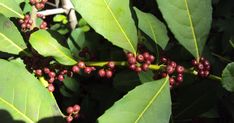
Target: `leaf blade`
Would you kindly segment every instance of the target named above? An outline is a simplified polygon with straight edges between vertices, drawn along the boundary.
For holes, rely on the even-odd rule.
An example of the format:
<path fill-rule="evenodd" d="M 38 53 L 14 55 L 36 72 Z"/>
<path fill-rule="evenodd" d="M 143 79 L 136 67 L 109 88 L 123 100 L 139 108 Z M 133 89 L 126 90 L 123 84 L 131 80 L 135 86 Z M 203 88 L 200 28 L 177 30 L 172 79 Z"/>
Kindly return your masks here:
<path fill-rule="evenodd" d="M 229 64 L 228 64 L 223 71 L 222 76 L 222 82 L 221 82 L 223 87 L 227 90 L 231 92 L 234 92 L 234 62 L 233 62 Z"/>
<path fill-rule="evenodd" d="M 8 1 L 10 0 L 1 0 L 0 3 L 0 13 L 1 13 L 8 17 L 15 17 L 22 18 L 24 17 L 23 14 L 22 10 L 21 10 L 17 4 L 14 3 L 17 1 L 13 0 Z"/>
<path fill-rule="evenodd" d="M 120 47 L 126 50 L 131 52 L 136 53 L 137 39 L 137 33 L 135 25 L 133 20 L 131 17 L 131 13 L 129 7 L 129 0 L 124 1 L 112 0 L 98 0 L 94 1 L 78 0 L 72 0 L 76 10 L 80 13 L 83 18 L 88 22 L 90 26 L 94 28 L 95 31 L 102 35 L 111 42 L 115 45 Z M 95 20 L 92 18 L 95 17 Z"/>

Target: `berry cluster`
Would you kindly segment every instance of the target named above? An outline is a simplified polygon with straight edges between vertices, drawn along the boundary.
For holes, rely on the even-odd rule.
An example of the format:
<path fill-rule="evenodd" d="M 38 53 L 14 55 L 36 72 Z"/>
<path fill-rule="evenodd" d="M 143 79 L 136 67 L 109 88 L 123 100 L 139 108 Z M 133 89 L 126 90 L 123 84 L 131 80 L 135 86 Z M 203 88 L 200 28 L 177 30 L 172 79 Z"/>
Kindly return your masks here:
<path fill-rule="evenodd" d="M 84 62 L 82 61 L 81 61 L 79 62 L 75 65 L 72 67 L 72 72 L 77 73 L 79 73 L 81 69 L 85 72 L 83 73 L 89 74 L 97 69 L 94 67 L 90 67 L 86 66 Z"/>
<path fill-rule="evenodd" d="M 64 69 L 65 70 L 60 70 L 60 71 L 56 73 L 55 70 L 52 70 L 46 67 L 42 70 L 43 69 L 38 69 L 34 70 L 35 75 L 39 77 L 41 76 L 45 76 L 46 80 L 49 82 L 49 86 L 47 87 L 50 92 L 53 92 L 54 91 L 54 87 L 53 84 L 55 80 L 59 80 L 61 83 L 64 79 L 65 74 L 66 75 L 70 76 L 71 74 L 69 71 Z"/>
<path fill-rule="evenodd" d="M 25 19 L 20 19 L 19 22 L 21 25 L 22 32 L 23 31 L 30 30 L 31 27 L 33 23 L 33 20 L 31 19 L 29 14 L 26 14 L 24 18 Z"/>
<path fill-rule="evenodd" d="M 130 69 L 139 73 L 143 71 L 147 71 L 150 65 L 150 64 L 154 62 L 155 58 L 153 55 L 149 54 L 149 52 L 145 52 L 142 54 L 138 54 L 135 58 L 134 54 L 129 52 L 128 54 L 127 52 L 127 56 L 129 68 Z"/>
<path fill-rule="evenodd" d="M 46 30 L 47 28 L 47 24 L 44 20 L 40 25 L 40 29 L 42 29 Z"/>
<path fill-rule="evenodd" d="M 68 114 L 68 116 L 66 118 L 67 122 L 70 123 L 73 119 L 74 118 L 78 118 L 78 114 L 80 110 L 80 106 L 76 104 L 77 105 L 75 105 L 72 107 L 68 107 L 66 111 Z"/>
<path fill-rule="evenodd" d="M 98 72 L 99 76 L 102 77 L 111 78 L 113 75 L 113 71 L 115 67 L 115 63 L 113 61 L 109 61 L 106 66 L 106 68 L 100 69 Z"/>
<path fill-rule="evenodd" d="M 185 70 L 183 66 L 179 65 L 177 65 L 177 63 L 168 59 L 164 57 L 162 57 L 161 60 L 162 63 L 166 64 L 166 66 L 165 70 L 162 74 L 162 77 L 166 77 L 168 75 L 170 76 L 169 80 L 170 84 L 170 87 L 173 87 L 175 85 L 179 85 L 182 81 L 183 83 L 183 76 L 184 70 Z"/>
<path fill-rule="evenodd" d="M 199 62 L 195 60 L 192 60 L 192 64 L 197 72 L 198 72 L 198 75 L 203 78 L 208 77 L 210 73 L 210 69 L 211 67 L 209 61 L 203 57 L 202 56 L 199 60 Z"/>
<path fill-rule="evenodd" d="M 35 5 L 36 9 L 40 10 L 44 8 L 45 7 L 45 3 L 49 0 L 30 0 L 30 3 L 33 5 Z"/>

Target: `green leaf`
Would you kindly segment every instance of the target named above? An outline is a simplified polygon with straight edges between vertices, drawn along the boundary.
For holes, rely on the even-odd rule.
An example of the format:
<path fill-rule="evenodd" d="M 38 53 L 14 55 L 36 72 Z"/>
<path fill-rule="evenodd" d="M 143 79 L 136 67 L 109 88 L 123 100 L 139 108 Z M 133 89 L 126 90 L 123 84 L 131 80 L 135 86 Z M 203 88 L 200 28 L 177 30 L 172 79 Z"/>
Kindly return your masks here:
<path fill-rule="evenodd" d="M 153 15 L 149 13 L 145 13 L 141 11 L 135 7 L 134 8 L 134 9 L 136 12 L 138 18 L 139 24 L 138 22 L 138 27 L 151 38 L 154 42 L 162 47 L 163 50 L 166 46 L 169 40 L 169 38 L 167 34 L 167 30 L 165 25 Z"/>
<path fill-rule="evenodd" d="M 1 0 L 0 3 L 0 13 L 1 13 L 8 17 L 16 17 L 21 18 L 25 17 L 23 15 L 23 13 L 18 4 L 14 4 L 17 2 L 14 0 Z"/>
<path fill-rule="evenodd" d="M 144 84 L 137 87 L 131 91 L 121 99 L 118 101 L 100 117 L 98 119 L 99 123 L 168 123 L 171 113 L 171 102 L 169 85 L 168 80 L 168 76 L 167 78 L 156 81 L 149 82 Z"/>
<path fill-rule="evenodd" d="M 22 51 L 26 48 L 26 44 L 25 44 L 23 39 L 20 33 L 14 24 L 7 18 L 4 15 L 0 14 L 0 44 L 0 51 L 1 51 L 13 54 L 17 54 Z"/>
<path fill-rule="evenodd" d="M 83 0 L 72 0 L 76 10 L 77 10 L 88 24 L 97 32 L 102 35 L 111 42 L 115 45 L 120 47 L 126 50 L 131 52 L 136 53 L 137 45 L 137 32 L 134 21 L 133 20 L 131 16 L 131 14 L 129 6 L 129 0 L 119 1 L 121 0 L 89 0 L 91 1 Z"/>
<path fill-rule="evenodd" d="M 175 36 L 178 41 L 189 51 L 192 55 L 198 59 L 200 56 L 202 52 L 208 36 L 211 27 L 212 15 L 212 11 L 211 0 L 156 0 L 164 18 L 166 21 L 169 27 Z"/>
<path fill-rule="evenodd" d="M 66 65 L 72 65 L 76 64 L 76 62 L 72 57 L 71 52 L 66 48 L 60 45 L 50 34 L 50 33 L 44 30 L 40 30 L 32 34 L 30 38 L 30 43 L 33 47 L 35 49 L 42 55 L 46 57 L 52 56 L 53 57 L 60 63 Z"/>
<path fill-rule="evenodd" d="M 67 19 L 68 18 L 64 15 L 57 15 L 53 17 L 53 21 L 56 22 L 62 22 L 62 21 Z"/>
<path fill-rule="evenodd" d="M 62 116 L 62 114 L 52 94 L 43 86 L 41 84 L 35 77 L 26 70 L 24 64 L 21 63 L 16 61 L 12 62 L 9 62 L 5 60 L 0 60 L 1 69 L 0 72 L 0 105 L 0 109 L 8 111 L 15 120 L 21 120 L 28 123 L 34 123 L 42 119 L 49 117 Z M 0 119 L 1 122 L 8 122 L 8 119 L 1 116 Z M 54 121 L 56 120 L 50 122 L 52 123 L 63 122 L 61 121 Z M 2 121 L 2 117 L 5 120 L 7 121 Z"/>
<path fill-rule="evenodd" d="M 234 62 L 230 63 L 225 67 L 225 69 L 223 70 L 222 77 L 222 86 L 227 90 L 231 92 L 234 92 Z"/>
<path fill-rule="evenodd" d="M 139 73 L 139 76 L 141 83 L 149 82 L 155 80 L 153 79 L 154 75 L 154 74 L 152 70 L 150 70 L 143 72 Z"/>

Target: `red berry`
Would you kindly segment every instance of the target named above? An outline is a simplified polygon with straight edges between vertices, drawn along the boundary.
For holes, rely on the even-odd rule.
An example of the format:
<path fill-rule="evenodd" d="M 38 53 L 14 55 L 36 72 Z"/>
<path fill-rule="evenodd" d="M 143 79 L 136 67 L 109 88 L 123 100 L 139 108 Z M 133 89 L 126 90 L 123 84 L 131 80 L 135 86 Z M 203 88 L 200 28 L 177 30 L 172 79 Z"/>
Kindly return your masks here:
<path fill-rule="evenodd" d="M 48 24 L 44 21 L 40 24 L 43 25 L 46 27 L 47 25 Z"/>
<path fill-rule="evenodd" d="M 44 73 L 48 74 L 49 72 L 50 74 L 50 69 L 49 68 L 45 68 L 43 69 Z"/>
<path fill-rule="evenodd" d="M 48 86 L 48 90 L 49 92 L 53 92 L 55 88 L 54 88 L 53 84 L 49 84 Z"/>
<path fill-rule="evenodd" d="M 199 70 L 198 73 L 199 76 L 201 77 L 205 77 L 205 72 L 203 70 Z"/>
<path fill-rule="evenodd" d="M 131 64 L 129 67 L 130 70 L 135 70 L 136 69 L 136 65 L 135 64 Z"/>
<path fill-rule="evenodd" d="M 19 21 L 20 24 L 23 24 L 24 22 L 23 18 L 22 20 L 21 18 Z"/>
<path fill-rule="evenodd" d="M 133 57 L 134 57 L 134 54 L 130 52 L 128 52 L 127 55 L 128 58 Z"/>
<path fill-rule="evenodd" d="M 176 67 L 177 74 L 178 73 L 184 73 L 184 67 L 179 65 Z"/>
<path fill-rule="evenodd" d="M 58 78 L 58 80 L 62 82 L 64 80 L 64 76 L 63 75 L 59 75 Z"/>
<path fill-rule="evenodd" d="M 35 4 L 36 2 L 36 0 L 30 0 L 31 5 L 32 4 Z"/>
<path fill-rule="evenodd" d="M 161 76 L 163 78 L 167 77 L 167 73 L 162 73 Z"/>
<path fill-rule="evenodd" d="M 73 119 L 73 117 L 72 116 L 68 116 L 66 119 L 68 123 L 70 123 Z"/>
<path fill-rule="evenodd" d="M 29 20 L 30 18 L 31 17 L 27 14 L 26 16 L 25 14 L 24 20 Z"/>
<path fill-rule="evenodd" d="M 177 80 L 176 78 L 177 82 L 182 82 L 183 81 L 183 77 L 181 76 L 177 76 Z"/>
<path fill-rule="evenodd" d="M 41 0 L 41 2 L 45 4 L 48 0 Z"/>
<path fill-rule="evenodd" d="M 80 110 L 80 106 L 78 105 L 74 105 L 73 108 L 74 112 L 79 112 Z"/>
<path fill-rule="evenodd" d="M 184 74 L 180 73 L 176 76 L 180 77 L 178 76 L 183 77 L 183 75 Z"/>
<path fill-rule="evenodd" d="M 141 66 L 141 67 L 143 71 L 147 71 L 149 67 L 149 65 L 145 63 Z"/>
<path fill-rule="evenodd" d="M 140 54 L 137 56 L 137 61 L 139 62 L 143 62 L 144 60 L 144 56 Z"/>
<path fill-rule="evenodd" d="M 175 83 L 175 79 L 172 77 L 170 77 L 169 80 L 170 85 L 174 85 Z"/>
<path fill-rule="evenodd" d="M 159 60 L 163 63 L 167 63 L 167 58 L 163 57 Z"/>
<path fill-rule="evenodd" d="M 137 66 L 135 70 L 136 72 L 140 73 L 142 70 L 142 68 Z"/>
<path fill-rule="evenodd" d="M 131 57 L 129 58 L 128 59 L 128 63 L 131 64 L 136 64 L 136 58 L 135 57 Z"/>
<path fill-rule="evenodd" d="M 66 111 L 69 115 L 70 114 L 74 112 L 74 111 L 73 107 L 68 107 Z"/>
<path fill-rule="evenodd" d="M 107 78 L 111 78 L 113 74 L 112 71 L 108 70 L 106 70 L 106 76 Z"/>
<path fill-rule="evenodd" d="M 104 69 L 100 69 L 98 73 L 100 77 L 105 77 L 106 73 Z"/>
<path fill-rule="evenodd" d="M 192 60 L 192 65 L 195 66 L 199 63 L 195 60 Z"/>
<path fill-rule="evenodd" d="M 109 61 L 107 65 L 109 68 L 114 69 L 115 65 L 116 64 L 112 61 Z"/>
<path fill-rule="evenodd" d="M 35 5 L 36 9 L 41 9 L 41 4 L 40 3 L 36 3 Z"/>
<path fill-rule="evenodd" d="M 55 79 L 56 78 L 52 77 L 48 80 L 49 83 L 53 83 Z"/>
<path fill-rule="evenodd" d="M 37 76 L 42 76 L 42 70 L 40 69 L 39 69 L 35 70 L 36 77 Z"/>
<path fill-rule="evenodd" d="M 176 68 L 177 65 L 176 62 L 172 61 L 171 60 L 170 65 L 174 68 Z"/>
<path fill-rule="evenodd" d="M 205 72 L 204 70 L 204 77 L 208 77 L 210 73 L 209 72 L 207 69 Z"/>
<path fill-rule="evenodd" d="M 90 74 L 92 72 L 92 68 L 90 67 L 86 67 L 84 70 L 85 73 Z"/>
<path fill-rule="evenodd" d="M 154 62 L 155 58 L 153 55 L 150 55 L 147 60 L 149 60 L 151 63 Z"/>
<path fill-rule="evenodd" d="M 84 69 L 86 66 L 84 62 L 82 61 L 81 60 L 78 64 L 78 67 L 82 69 Z"/>
<path fill-rule="evenodd" d="M 49 72 L 49 77 L 51 77 L 51 78 L 56 76 L 55 72 Z"/>
<path fill-rule="evenodd" d="M 75 73 L 77 73 L 81 70 L 80 69 L 79 67 L 75 65 L 75 66 L 72 67 L 72 71 Z"/>
<path fill-rule="evenodd" d="M 169 67 L 168 65 L 166 69 L 168 74 L 172 74 L 173 73 L 175 69 L 173 67 L 169 65 Z"/>
<path fill-rule="evenodd" d="M 203 57 L 202 56 L 199 60 L 199 62 L 204 62 L 206 59 Z"/>
<path fill-rule="evenodd" d="M 21 26 L 22 29 L 26 28 L 26 26 L 27 26 L 24 22 Z"/>
<path fill-rule="evenodd" d="M 147 58 L 151 55 L 147 52 L 145 52 L 143 53 L 144 59 L 149 59 Z"/>
<path fill-rule="evenodd" d="M 198 70 L 203 70 L 204 69 L 204 65 L 201 63 L 200 62 L 197 66 Z"/>

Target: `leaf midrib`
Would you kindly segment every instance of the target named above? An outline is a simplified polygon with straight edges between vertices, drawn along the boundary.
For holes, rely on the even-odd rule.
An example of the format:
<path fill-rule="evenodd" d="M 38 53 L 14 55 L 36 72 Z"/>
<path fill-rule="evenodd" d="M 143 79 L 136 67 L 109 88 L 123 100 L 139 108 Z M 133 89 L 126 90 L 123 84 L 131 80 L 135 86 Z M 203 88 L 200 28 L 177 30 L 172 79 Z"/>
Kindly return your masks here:
<path fill-rule="evenodd" d="M 118 27 L 126 39 L 130 45 L 134 52 L 135 55 L 136 53 L 135 49 L 131 42 L 126 33 L 119 22 L 118 21 L 113 12 L 106 1 L 107 0 L 103 0 L 107 8 L 111 14 L 111 15 L 115 21 L 117 23 Z"/>
<path fill-rule="evenodd" d="M 31 123 L 35 123 L 33 121 L 24 114 L 13 105 L 9 103 L 1 97 L 0 96 L 0 101 L 1 101 L 14 110 L 19 114 L 26 119 Z"/>
<path fill-rule="evenodd" d="M 24 16 L 10 8 L 2 3 L 0 3 L 0 6 L 2 6 L 7 9 L 18 15 L 20 18 L 24 18 L 22 17 Z"/>
<path fill-rule="evenodd" d="M 149 108 L 157 98 L 162 91 L 166 85 L 168 81 L 168 78 L 166 78 L 166 79 L 163 83 L 162 85 L 157 92 L 152 98 L 144 109 L 135 121 L 134 123 L 138 123 L 138 122 L 142 117 L 144 114 Z"/>
<path fill-rule="evenodd" d="M 18 51 L 20 51 L 24 50 L 16 44 L 10 39 L 3 34 L 1 32 L 0 35 L 1 36 L 11 44 L 18 49 L 20 50 Z"/>
<path fill-rule="evenodd" d="M 187 0 L 184 0 L 186 8 L 187 14 L 189 18 L 190 27 L 191 29 L 193 38 L 196 51 L 196 54 L 197 58 L 196 59 L 198 60 L 200 56 L 199 54 L 198 43 L 197 45 L 197 40 L 194 27 L 191 15 L 188 4 Z"/>

